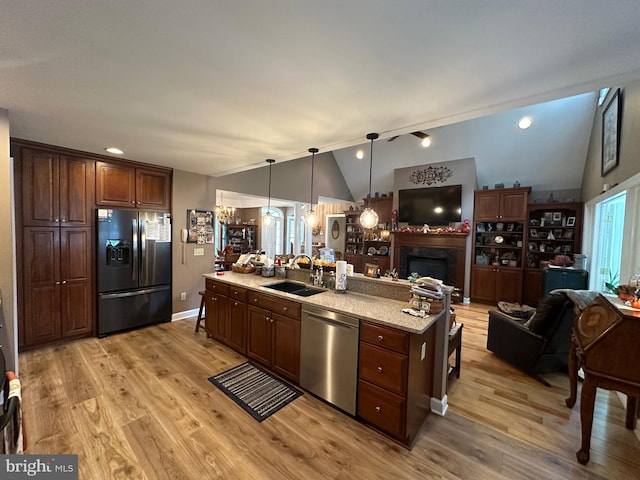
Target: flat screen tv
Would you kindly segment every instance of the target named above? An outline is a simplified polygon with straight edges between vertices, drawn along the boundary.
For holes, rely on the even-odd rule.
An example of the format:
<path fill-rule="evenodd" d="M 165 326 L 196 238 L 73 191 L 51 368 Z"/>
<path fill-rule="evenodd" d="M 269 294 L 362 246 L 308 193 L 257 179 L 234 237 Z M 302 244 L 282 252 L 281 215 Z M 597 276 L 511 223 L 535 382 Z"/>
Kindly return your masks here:
<path fill-rule="evenodd" d="M 461 222 L 462 185 L 452 185 L 450 186 L 421 188 L 416 189 L 398 190 L 398 222 L 407 222 L 411 225 L 445 226 L 452 222 Z"/>

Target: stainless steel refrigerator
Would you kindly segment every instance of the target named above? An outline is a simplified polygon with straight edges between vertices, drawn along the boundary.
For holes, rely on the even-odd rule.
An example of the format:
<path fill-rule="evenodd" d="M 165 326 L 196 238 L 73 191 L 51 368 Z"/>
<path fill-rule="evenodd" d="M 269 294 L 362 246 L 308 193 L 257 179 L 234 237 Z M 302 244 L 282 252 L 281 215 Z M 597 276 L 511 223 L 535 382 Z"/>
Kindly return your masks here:
<path fill-rule="evenodd" d="M 129 210 L 107 209 L 97 209 L 97 240 L 98 336 L 103 337 L 110 333 L 162 322 L 168 322 L 171 318 L 171 278 L 172 266 L 170 214 Z"/>

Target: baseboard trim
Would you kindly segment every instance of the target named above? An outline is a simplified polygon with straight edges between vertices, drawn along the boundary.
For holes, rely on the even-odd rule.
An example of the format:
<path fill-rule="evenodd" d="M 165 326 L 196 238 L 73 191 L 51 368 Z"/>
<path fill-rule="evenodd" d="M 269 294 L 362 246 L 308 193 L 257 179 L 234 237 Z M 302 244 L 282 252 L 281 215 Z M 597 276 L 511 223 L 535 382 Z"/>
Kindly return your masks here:
<path fill-rule="evenodd" d="M 436 414 L 444 417 L 448 408 L 448 398 L 446 394 L 440 399 L 433 397 L 431 398 L 430 403 L 431 411 Z"/>
<path fill-rule="evenodd" d="M 197 317 L 199 309 L 198 308 L 179 312 L 173 313 L 171 317 L 171 322 L 175 321 L 182 320 L 190 318 Z M 203 312 L 204 314 L 204 309 Z"/>

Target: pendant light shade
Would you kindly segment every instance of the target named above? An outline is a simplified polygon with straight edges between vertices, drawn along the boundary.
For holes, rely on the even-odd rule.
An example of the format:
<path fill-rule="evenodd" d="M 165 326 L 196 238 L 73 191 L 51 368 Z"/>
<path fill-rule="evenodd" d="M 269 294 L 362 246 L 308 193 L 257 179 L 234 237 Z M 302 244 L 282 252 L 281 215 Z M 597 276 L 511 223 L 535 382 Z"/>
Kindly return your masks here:
<path fill-rule="evenodd" d="M 268 199 L 268 206 L 266 214 L 263 217 L 263 222 L 266 226 L 270 226 L 273 222 L 273 217 L 270 210 L 271 185 L 271 170 L 272 165 L 276 161 L 273 159 L 267 159 L 266 161 L 269 165 L 269 176 Z"/>
<path fill-rule="evenodd" d="M 313 229 L 318 225 L 319 221 L 318 215 L 314 212 L 313 207 L 313 192 L 314 170 L 314 164 L 315 154 L 319 151 L 318 148 L 313 147 L 308 149 L 309 152 L 312 153 L 311 168 L 311 192 L 310 196 L 309 209 L 305 212 L 304 216 L 304 220 L 307 225 Z"/>
<path fill-rule="evenodd" d="M 360 216 L 360 223 L 363 228 L 367 229 L 371 229 L 378 225 L 379 217 L 373 208 L 369 207 L 366 207 Z M 370 169 L 369 182 L 368 201 L 371 197 L 371 185 L 372 171 L 373 149 L 373 141 L 380 136 L 376 133 L 370 133 L 365 137 L 371 142 L 370 151 Z"/>

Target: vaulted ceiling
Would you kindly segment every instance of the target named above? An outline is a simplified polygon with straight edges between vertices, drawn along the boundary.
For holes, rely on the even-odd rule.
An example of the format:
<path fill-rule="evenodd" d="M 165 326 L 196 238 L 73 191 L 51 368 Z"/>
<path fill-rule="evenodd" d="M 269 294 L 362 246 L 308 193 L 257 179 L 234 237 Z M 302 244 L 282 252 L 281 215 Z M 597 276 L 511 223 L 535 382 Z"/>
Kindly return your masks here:
<path fill-rule="evenodd" d="M 473 121 L 497 113 L 496 122 L 510 122 L 523 107 L 579 94 L 640 78 L 640 3 L 620 0 L 543 0 L 534 2 L 389 0 L 315 1 L 170 1 L 138 2 L 73 0 L 58 2 L 0 1 L 0 108 L 8 109 L 12 136 L 99 153 L 112 144 L 123 149 L 127 158 L 214 176 L 263 166 L 265 157 L 284 161 L 306 156 L 308 146 L 333 151 L 355 198 L 362 194 L 362 168 L 351 160 L 351 147 L 364 144 L 367 131 L 381 132 L 379 152 L 396 148 L 384 158 L 399 158 L 399 166 L 466 157 L 525 161 L 527 172 L 503 170 L 497 177 L 495 163 L 478 164 L 479 184 L 491 184 L 499 177 L 506 183 L 515 180 L 551 184 L 557 176 L 533 179 L 542 170 L 531 162 L 575 145 L 584 164 L 585 138 L 593 112 L 593 96 L 567 102 L 544 120 L 551 122 L 573 109 L 584 117 L 573 122 L 533 123 L 546 132 L 531 145 L 524 140 L 511 148 L 490 138 L 487 126 Z M 429 154 L 413 151 L 412 136 L 385 143 L 386 138 L 418 130 L 434 132 L 433 152 L 448 144 L 453 149 Z M 440 128 L 456 123 L 463 138 L 436 140 Z M 522 160 L 522 151 L 536 153 Z"/>

